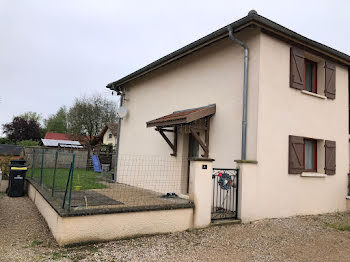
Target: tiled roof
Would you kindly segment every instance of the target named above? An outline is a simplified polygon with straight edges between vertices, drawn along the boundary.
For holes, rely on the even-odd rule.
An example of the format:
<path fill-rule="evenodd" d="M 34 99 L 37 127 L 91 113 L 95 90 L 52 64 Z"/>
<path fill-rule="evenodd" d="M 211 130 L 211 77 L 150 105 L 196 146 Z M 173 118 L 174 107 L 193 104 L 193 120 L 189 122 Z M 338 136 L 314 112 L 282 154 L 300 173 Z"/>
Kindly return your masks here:
<path fill-rule="evenodd" d="M 178 111 L 176 111 L 171 114 L 166 115 L 161 117 L 147 122 L 147 127 L 158 126 L 168 126 L 177 124 L 184 124 L 189 123 L 201 118 L 214 114 L 216 111 L 216 106 L 215 104 L 207 106 Z"/>
<path fill-rule="evenodd" d="M 108 123 L 106 124 L 109 129 L 110 129 L 112 134 L 114 135 L 112 136 L 117 136 L 118 130 L 118 124 L 116 123 Z"/>
<path fill-rule="evenodd" d="M 62 140 L 72 140 L 72 135 L 63 133 L 61 133 L 47 132 L 45 135 L 44 139 Z"/>

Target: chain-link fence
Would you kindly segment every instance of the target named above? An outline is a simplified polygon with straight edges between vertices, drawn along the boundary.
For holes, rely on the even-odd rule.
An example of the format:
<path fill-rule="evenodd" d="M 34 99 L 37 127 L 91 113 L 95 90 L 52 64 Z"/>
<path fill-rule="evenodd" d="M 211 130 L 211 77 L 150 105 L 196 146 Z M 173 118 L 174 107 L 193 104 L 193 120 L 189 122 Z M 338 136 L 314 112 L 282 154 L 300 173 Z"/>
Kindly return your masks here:
<path fill-rule="evenodd" d="M 27 177 L 29 178 L 47 194 L 45 195 L 52 198 L 56 203 L 59 206 L 70 209 L 70 202 L 72 182 L 70 179 L 75 170 L 82 170 L 75 167 L 75 153 L 62 151 L 52 151 L 54 150 L 47 151 L 44 149 L 33 149 L 31 153 L 27 153 L 25 157 L 28 168 Z M 66 207 L 66 201 L 68 205 Z"/>
<path fill-rule="evenodd" d="M 29 168 L 27 177 L 48 196 L 50 201 L 60 208 L 70 212 L 99 209 L 119 209 L 123 210 L 140 209 L 151 209 L 168 206 L 188 203 L 184 196 L 188 190 L 188 158 L 165 156 L 150 156 L 120 155 L 117 164 L 117 172 L 114 171 L 114 163 L 106 164 L 99 155 L 95 156 L 93 168 L 88 165 L 89 160 L 81 154 L 70 152 L 36 149 L 30 154 L 26 154 L 27 164 Z"/>

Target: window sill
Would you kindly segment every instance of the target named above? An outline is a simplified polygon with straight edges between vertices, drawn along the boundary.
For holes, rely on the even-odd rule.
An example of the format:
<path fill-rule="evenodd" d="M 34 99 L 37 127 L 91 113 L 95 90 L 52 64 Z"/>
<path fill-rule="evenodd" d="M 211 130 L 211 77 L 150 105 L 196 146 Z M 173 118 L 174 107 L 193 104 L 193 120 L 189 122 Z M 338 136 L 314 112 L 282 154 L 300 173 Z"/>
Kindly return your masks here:
<path fill-rule="evenodd" d="M 317 177 L 321 178 L 326 177 L 328 176 L 325 174 L 320 173 L 308 172 L 304 172 L 300 174 L 302 175 L 300 176 L 305 177 Z"/>
<path fill-rule="evenodd" d="M 300 91 L 304 94 L 316 97 L 322 99 L 326 100 L 328 98 L 325 96 L 321 95 L 311 92 L 304 90 Z"/>

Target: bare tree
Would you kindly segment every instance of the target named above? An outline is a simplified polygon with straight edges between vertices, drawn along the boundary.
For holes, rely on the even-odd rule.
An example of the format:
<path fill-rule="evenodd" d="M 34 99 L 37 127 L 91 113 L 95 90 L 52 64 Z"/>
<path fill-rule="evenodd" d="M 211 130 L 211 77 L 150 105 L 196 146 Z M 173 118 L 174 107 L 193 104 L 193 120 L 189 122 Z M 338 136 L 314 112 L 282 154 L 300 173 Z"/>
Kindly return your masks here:
<path fill-rule="evenodd" d="M 94 137 L 99 133 L 106 123 L 110 122 L 114 122 L 117 120 L 117 116 L 116 111 L 117 107 L 116 103 L 111 101 L 104 98 L 100 95 L 94 95 L 89 97 L 84 96 L 83 98 L 76 99 L 74 104 L 69 110 L 67 117 L 68 126 L 68 130 L 71 134 L 76 135 L 81 135 L 89 137 L 89 145 Z"/>

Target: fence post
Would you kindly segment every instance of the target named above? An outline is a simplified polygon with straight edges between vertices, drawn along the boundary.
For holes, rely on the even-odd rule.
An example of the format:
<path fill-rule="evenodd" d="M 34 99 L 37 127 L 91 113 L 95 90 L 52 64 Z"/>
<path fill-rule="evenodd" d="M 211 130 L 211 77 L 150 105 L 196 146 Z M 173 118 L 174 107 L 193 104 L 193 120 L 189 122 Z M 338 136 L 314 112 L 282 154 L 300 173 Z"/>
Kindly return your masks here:
<path fill-rule="evenodd" d="M 52 191 L 52 197 L 54 196 L 55 186 L 56 171 L 57 165 L 58 155 L 58 151 L 56 151 L 55 158 L 54 172 L 53 176 Z"/>
<path fill-rule="evenodd" d="M 69 184 L 71 178 L 72 164 L 72 162 L 70 166 L 70 167 L 67 181 L 65 191 L 64 197 L 62 205 L 62 209 L 66 208 L 65 207 L 66 198 Z"/>
<path fill-rule="evenodd" d="M 41 166 L 40 181 L 40 185 L 42 185 L 42 181 L 43 171 L 44 157 L 44 150 L 43 148 L 42 153 Z"/>
<path fill-rule="evenodd" d="M 35 161 L 35 149 L 33 149 L 32 165 L 32 169 L 31 172 L 32 170 L 31 175 L 32 180 L 34 176 Z"/>
<path fill-rule="evenodd" d="M 71 205 L 71 200 L 72 188 L 73 184 L 74 172 L 75 154 L 73 154 L 72 165 L 71 177 L 70 184 L 69 194 L 68 205 L 68 211 L 70 211 Z"/>
<path fill-rule="evenodd" d="M 200 228 L 205 227 L 209 225 L 211 221 L 211 213 L 212 195 L 213 189 L 212 182 L 212 178 L 213 170 L 212 165 L 213 159 L 206 159 L 196 158 L 190 160 L 190 176 L 189 195 L 189 199 L 193 201 L 195 206 L 194 210 L 193 221 L 193 228 Z"/>

